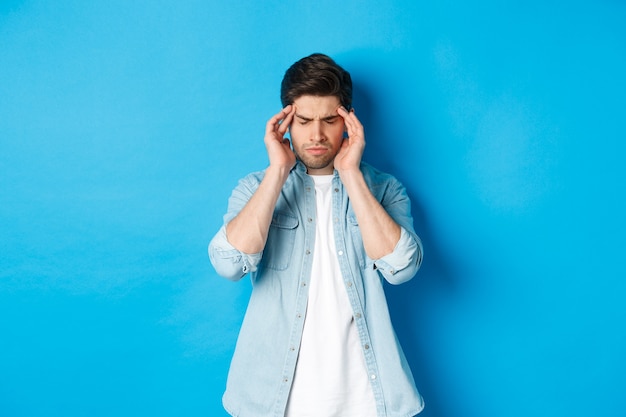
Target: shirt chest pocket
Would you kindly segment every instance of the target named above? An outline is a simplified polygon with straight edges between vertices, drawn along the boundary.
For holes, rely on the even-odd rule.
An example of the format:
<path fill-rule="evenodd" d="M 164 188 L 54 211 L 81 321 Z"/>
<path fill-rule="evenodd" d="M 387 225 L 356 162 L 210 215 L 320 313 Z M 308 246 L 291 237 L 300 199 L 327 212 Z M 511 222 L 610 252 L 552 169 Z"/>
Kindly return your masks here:
<path fill-rule="evenodd" d="M 268 268 L 276 270 L 283 270 L 288 267 L 293 253 L 297 226 L 299 223 L 297 217 L 290 213 L 282 211 L 276 211 L 273 216 L 270 226 L 267 240 L 263 255 L 263 264 Z"/>

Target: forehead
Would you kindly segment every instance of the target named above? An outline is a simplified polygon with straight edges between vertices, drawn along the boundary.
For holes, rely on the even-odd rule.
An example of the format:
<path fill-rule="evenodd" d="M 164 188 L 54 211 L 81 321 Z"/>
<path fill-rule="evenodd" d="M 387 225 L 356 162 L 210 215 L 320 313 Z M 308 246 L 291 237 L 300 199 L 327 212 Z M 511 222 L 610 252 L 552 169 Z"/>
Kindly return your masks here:
<path fill-rule="evenodd" d="M 303 95 L 294 100 L 294 104 L 296 108 L 296 114 L 299 115 L 309 117 L 325 117 L 338 114 L 336 111 L 340 104 L 339 98 L 335 96 L 321 96 Z"/>

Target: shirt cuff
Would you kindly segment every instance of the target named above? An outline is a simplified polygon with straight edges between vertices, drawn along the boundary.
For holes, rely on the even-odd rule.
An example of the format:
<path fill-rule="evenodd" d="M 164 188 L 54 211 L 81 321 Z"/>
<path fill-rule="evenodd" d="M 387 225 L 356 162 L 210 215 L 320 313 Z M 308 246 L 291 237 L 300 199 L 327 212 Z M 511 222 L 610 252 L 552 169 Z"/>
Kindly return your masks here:
<path fill-rule="evenodd" d="M 247 254 L 236 249 L 228 240 L 226 234 L 226 228 L 224 224 L 212 240 L 209 246 L 209 256 L 217 272 L 224 277 L 231 279 L 238 279 L 247 273 L 256 271 L 259 263 L 262 257 L 262 252 L 251 254 Z"/>
<path fill-rule="evenodd" d="M 386 276 L 394 276 L 407 268 L 414 267 L 415 269 L 408 278 L 412 277 L 419 267 L 421 263 L 421 258 L 422 254 L 421 243 L 417 240 L 408 232 L 403 228 L 401 228 L 401 236 L 393 251 L 389 254 L 375 261 L 374 262 L 374 268 L 378 270 Z M 403 282 L 408 279 L 402 279 Z"/>

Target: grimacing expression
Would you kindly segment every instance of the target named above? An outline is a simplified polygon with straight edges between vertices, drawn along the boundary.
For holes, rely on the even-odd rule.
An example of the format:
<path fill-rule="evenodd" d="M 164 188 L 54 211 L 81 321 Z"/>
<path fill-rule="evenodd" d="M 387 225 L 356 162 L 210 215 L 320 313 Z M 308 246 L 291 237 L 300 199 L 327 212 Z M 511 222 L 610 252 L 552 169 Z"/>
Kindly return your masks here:
<path fill-rule="evenodd" d="M 344 121 L 337 111 L 341 104 L 337 96 L 317 96 L 305 95 L 294 100 L 295 114 L 290 127 L 290 135 L 294 152 L 307 168 L 307 174 L 312 175 L 328 175 L 334 172 L 334 159 L 342 147 L 344 128 Z"/>

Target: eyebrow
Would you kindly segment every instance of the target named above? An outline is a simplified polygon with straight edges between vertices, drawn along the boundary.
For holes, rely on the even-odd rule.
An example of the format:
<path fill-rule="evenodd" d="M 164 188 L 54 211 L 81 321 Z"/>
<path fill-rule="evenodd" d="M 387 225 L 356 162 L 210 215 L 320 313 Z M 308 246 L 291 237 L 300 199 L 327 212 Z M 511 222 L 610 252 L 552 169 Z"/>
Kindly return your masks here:
<path fill-rule="evenodd" d="M 341 116 L 337 115 L 328 115 L 330 116 L 323 117 L 319 120 L 326 121 L 331 121 Z M 313 121 L 314 119 L 303 116 L 297 113 L 294 116 L 305 121 Z"/>

